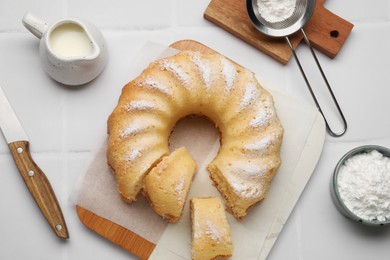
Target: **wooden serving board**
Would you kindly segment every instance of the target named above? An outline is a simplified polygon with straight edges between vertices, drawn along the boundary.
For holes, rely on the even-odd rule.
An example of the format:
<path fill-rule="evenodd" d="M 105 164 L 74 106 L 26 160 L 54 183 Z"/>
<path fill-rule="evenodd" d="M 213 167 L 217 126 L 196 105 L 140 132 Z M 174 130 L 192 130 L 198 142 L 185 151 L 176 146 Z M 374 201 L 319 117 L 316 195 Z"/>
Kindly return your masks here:
<path fill-rule="evenodd" d="M 156 245 L 131 231 L 96 214 L 84 208 L 77 205 L 76 208 L 80 221 L 86 226 L 100 235 L 142 259 L 148 259 L 152 253 Z M 170 47 L 180 50 L 189 50 L 198 51 L 206 54 L 209 53 L 215 53 L 215 51 L 197 42 L 190 40 L 183 40 L 173 43 Z"/>
<path fill-rule="evenodd" d="M 211 0 L 204 14 L 204 18 L 212 22 L 270 56 L 283 64 L 287 64 L 292 55 L 291 51 L 283 37 L 281 38 L 271 38 L 263 35 L 253 26 L 248 17 L 247 13 L 245 0 Z M 345 20 L 324 8 L 324 4 L 325 0 L 317 0 L 313 16 L 304 28 L 306 34 L 314 48 L 318 50 L 331 58 L 335 57 L 341 49 L 353 28 L 353 24 Z M 295 49 L 304 37 L 299 33 L 289 37 Z"/>

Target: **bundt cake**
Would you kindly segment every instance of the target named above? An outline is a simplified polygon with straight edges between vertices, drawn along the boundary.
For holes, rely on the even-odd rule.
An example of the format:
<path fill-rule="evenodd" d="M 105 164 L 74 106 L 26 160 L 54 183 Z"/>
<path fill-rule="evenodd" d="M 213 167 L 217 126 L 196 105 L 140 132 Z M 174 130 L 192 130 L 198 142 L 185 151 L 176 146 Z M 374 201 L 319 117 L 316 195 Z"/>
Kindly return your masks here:
<path fill-rule="evenodd" d="M 147 175 L 144 180 L 144 194 L 148 199 L 152 207 L 157 214 L 163 217 L 163 219 L 169 222 L 177 222 L 182 214 L 191 182 L 196 171 L 196 163 L 190 156 L 186 148 L 183 147 L 176 150 L 169 155 L 163 158 Z"/>
<path fill-rule="evenodd" d="M 218 258 L 224 258 L 231 257 L 233 252 L 233 245 L 230 232 L 230 229 L 223 206 L 220 199 L 216 197 L 212 197 L 208 198 L 192 198 L 190 202 L 192 229 L 192 241 L 191 245 L 192 249 L 192 260 L 206 260 Z"/>
<path fill-rule="evenodd" d="M 242 219 L 246 214 L 248 209 L 266 196 L 270 181 L 280 164 L 280 149 L 283 133 L 283 128 L 277 116 L 272 97 L 266 90 L 261 87 L 252 72 L 218 54 L 205 55 L 198 52 L 184 51 L 173 56 L 152 62 L 139 76 L 127 84 L 123 89 L 117 105 L 108 120 L 108 148 L 107 155 L 108 163 L 116 176 L 119 192 L 124 200 L 129 202 L 134 201 L 142 188 L 145 176 L 169 153 L 169 138 L 172 130 L 178 120 L 189 115 L 202 115 L 214 122 L 220 133 L 220 150 L 208 167 L 211 177 L 224 199 L 229 210 L 238 219 Z"/>

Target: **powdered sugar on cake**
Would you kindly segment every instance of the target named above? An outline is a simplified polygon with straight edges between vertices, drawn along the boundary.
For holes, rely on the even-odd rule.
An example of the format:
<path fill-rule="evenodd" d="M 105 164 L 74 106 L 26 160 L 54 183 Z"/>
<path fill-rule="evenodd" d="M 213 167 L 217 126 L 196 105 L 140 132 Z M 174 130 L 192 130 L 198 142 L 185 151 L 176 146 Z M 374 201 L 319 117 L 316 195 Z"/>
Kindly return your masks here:
<path fill-rule="evenodd" d="M 259 140 L 258 140 L 253 143 L 246 144 L 244 147 L 244 149 L 248 150 L 257 154 L 266 152 L 269 147 L 274 144 L 276 140 L 279 137 L 275 134 L 272 134 L 268 135 Z"/>
<path fill-rule="evenodd" d="M 218 242 L 222 242 L 223 238 L 223 237 L 227 235 L 227 233 L 226 229 L 222 228 L 219 228 L 214 222 L 210 220 L 206 220 L 205 222 L 200 225 L 196 225 L 195 230 L 201 231 L 195 234 L 196 239 L 197 238 L 201 237 L 205 234 L 211 239 L 214 241 Z"/>
<path fill-rule="evenodd" d="M 160 61 L 160 65 L 161 67 L 166 69 L 174 74 L 184 85 L 187 89 L 191 86 L 191 79 L 187 72 L 186 72 L 176 63 L 172 61 L 166 60 L 168 59 L 164 59 Z"/>
<path fill-rule="evenodd" d="M 196 52 L 191 57 L 192 61 L 194 62 L 197 67 L 199 71 L 203 81 L 207 89 L 210 88 L 211 84 L 211 71 L 212 73 L 211 67 L 209 63 L 201 59 L 200 53 Z"/>
<path fill-rule="evenodd" d="M 231 172 L 235 177 L 239 177 L 242 179 L 248 180 L 249 181 L 258 180 L 262 178 L 268 170 L 268 167 L 260 166 L 257 165 L 241 162 L 239 163 L 235 163 L 232 165 Z"/>
<path fill-rule="evenodd" d="M 134 100 L 132 101 L 124 106 L 124 107 L 127 111 L 138 110 L 147 110 L 154 109 L 155 107 L 155 106 L 152 102 L 144 100 Z"/>
<path fill-rule="evenodd" d="M 254 102 L 256 102 L 259 97 L 260 97 L 261 93 L 257 86 L 257 85 L 252 82 L 247 85 L 242 99 L 239 105 L 238 111 L 240 111 L 244 109 Z"/>
<path fill-rule="evenodd" d="M 156 90 L 167 95 L 171 95 L 173 94 L 171 90 L 163 83 L 155 79 L 151 76 L 147 76 L 143 81 L 139 81 L 138 84 L 139 85 L 148 88 Z"/>
<path fill-rule="evenodd" d="M 254 119 L 250 121 L 250 126 L 255 128 L 264 126 L 265 125 L 275 116 L 275 112 L 272 105 L 270 104 L 265 104 L 265 106 L 261 107 L 258 111 Z"/>
<path fill-rule="evenodd" d="M 236 194 L 243 198 L 251 199 L 252 198 L 257 198 L 261 195 L 263 194 L 264 190 L 262 184 L 260 183 L 243 182 L 243 181 L 238 179 L 232 182 L 231 181 L 231 186 Z"/>
<path fill-rule="evenodd" d="M 237 72 L 235 66 L 229 61 L 225 58 L 221 58 L 222 69 L 222 73 L 225 81 L 225 90 L 229 93 L 235 81 L 237 76 Z"/>
<path fill-rule="evenodd" d="M 184 191 L 185 185 L 186 183 L 184 178 L 182 177 L 176 184 L 174 189 L 177 195 L 179 201 L 182 202 L 184 200 L 185 194 L 185 189 Z"/>
<path fill-rule="evenodd" d="M 137 158 L 141 156 L 143 154 L 139 151 L 141 150 L 135 149 L 134 150 L 130 150 L 127 154 L 125 158 L 125 160 L 129 162 L 133 161 Z"/>
<path fill-rule="evenodd" d="M 164 164 L 159 164 L 156 169 L 157 177 L 160 178 L 165 171 L 167 169 L 168 165 L 167 163 L 162 163 Z"/>
<path fill-rule="evenodd" d="M 259 180 L 265 173 L 265 169 L 256 169 L 249 166 L 246 170 L 243 165 L 241 171 L 237 168 L 233 166 L 233 168 L 224 172 L 224 176 L 228 181 L 234 193 L 240 197 L 246 199 L 256 199 L 263 194 L 264 190 L 262 184 Z M 255 178 L 257 173 L 260 177 Z"/>
<path fill-rule="evenodd" d="M 141 131 L 145 129 L 145 126 L 142 125 L 135 122 L 133 122 L 130 124 L 124 129 L 120 132 L 120 136 L 121 138 L 125 138 L 129 136 L 133 135 L 140 132 Z"/>

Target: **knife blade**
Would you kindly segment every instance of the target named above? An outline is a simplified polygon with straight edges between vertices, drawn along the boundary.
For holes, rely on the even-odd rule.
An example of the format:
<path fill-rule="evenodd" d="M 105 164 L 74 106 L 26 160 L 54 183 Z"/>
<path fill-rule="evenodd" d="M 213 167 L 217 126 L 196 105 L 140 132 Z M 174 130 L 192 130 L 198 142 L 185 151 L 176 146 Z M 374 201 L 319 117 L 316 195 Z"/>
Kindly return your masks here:
<path fill-rule="evenodd" d="M 31 155 L 29 147 L 29 140 L 3 90 L 0 85 L 0 127 L 7 142 L 15 163 L 23 179 L 35 201 L 52 229 L 58 237 L 66 239 L 69 238 L 68 230 L 60 207 L 54 192 L 47 177 L 34 161 Z"/>

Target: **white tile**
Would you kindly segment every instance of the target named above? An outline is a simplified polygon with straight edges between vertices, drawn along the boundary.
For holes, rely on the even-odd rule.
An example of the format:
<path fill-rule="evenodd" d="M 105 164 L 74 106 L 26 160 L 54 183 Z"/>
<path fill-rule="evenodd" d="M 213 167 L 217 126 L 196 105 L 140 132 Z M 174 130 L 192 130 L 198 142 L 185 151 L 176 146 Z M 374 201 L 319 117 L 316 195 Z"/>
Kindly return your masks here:
<path fill-rule="evenodd" d="M 92 3 L 89 1 L 85 1 L 69 0 L 67 8 L 69 16 L 77 16 L 89 20 L 93 23 L 102 28 L 123 29 L 128 29 L 147 28 L 151 29 L 158 28 L 165 28 L 170 26 L 172 14 L 172 1 L 161 1 L 157 0 L 145 1 L 128 1 L 124 0 L 107 2 L 102 0 L 95 1 Z"/>
<path fill-rule="evenodd" d="M 325 8 L 337 15 L 353 23 L 361 21 L 369 21 L 367 22 L 376 21 L 386 21 L 389 17 L 390 6 L 389 1 L 385 0 L 378 0 L 374 2 L 366 1 L 355 1 L 351 0 L 347 1 L 329 1 L 325 1 Z"/>
<path fill-rule="evenodd" d="M 203 15 L 206 9 L 210 2 L 210 0 L 199 0 L 195 1 L 187 0 L 176 0 L 176 11 L 174 14 L 176 17 L 177 21 L 176 21 L 178 26 L 217 26 L 204 19 Z"/>
<path fill-rule="evenodd" d="M 1 85 L 16 113 L 31 142 L 31 147 L 32 151 L 57 151 L 61 149 L 62 139 L 62 87 L 47 76 L 41 67 L 38 50 L 38 39 L 31 35 L 26 33 L 19 34 L 17 33 L 9 33 L 5 34 L 0 34 L 0 55 L 2 58 L 0 65 L 0 70 L 8 75 L 1 80 Z"/>
<path fill-rule="evenodd" d="M 339 54 L 335 59 L 331 59 L 319 54 L 318 57 L 320 61 L 348 122 L 349 127 L 346 135 L 342 137 L 342 140 L 358 140 L 383 138 L 389 136 L 390 128 L 390 122 L 384 110 L 384 104 L 387 104 L 390 96 L 390 90 L 387 83 L 390 81 L 390 75 L 389 71 L 390 63 L 389 59 L 383 58 L 390 55 L 390 49 L 387 47 L 390 43 L 390 38 L 381 32 L 390 30 L 390 25 L 386 24 L 360 24 L 354 30 L 352 34 Z M 330 102 L 330 97 L 326 96 L 327 92 L 309 51 L 304 44 L 298 48 L 298 53 L 315 90 L 324 102 Z M 303 98 L 310 101 L 311 98 L 304 82 L 297 68 L 297 72 L 291 82 L 298 88 L 304 88 L 306 93 L 301 93 Z M 336 115 L 328 109 L 332 104 L 326 103 L 323 106 L 325 112 L 329 112 L 330 116 Z M 337 122 L 337 118 L 330 117 L 330 122 Z M 372 46 L 369 50 L 366 46 Z"/>
<path fill-rule="evenodd" d="M 0 27 L 0 31 L 7 31 L 11 30 L 26 31 L 26 30 L 22 24 L 22 19 L 26 12 L 31 12 L 38 16 L 45 21 L 50 22 L 55 20 L 63 16 L 63 9 L 65 0 L 38 0 L 34 1 L 20 0 L 15 1 L 9 0 L 0 0 L 0 14 L 1 20 Z"/>
<path fill-rule="evenodd" d="M 65 252 L 66 245 L 59 240 L 49 226 L 29 192 L 22 178 L 17 170 L 10 156 L 3 156 L 0 156 L 1 173 L 0 178 L 0 186 L 3 196 L 0 196 L 0 207 L 8 210 L 2 210 L 2 221 L 0 221 L 0 225 L 2 241 L 0 244 L 1 257 L 5 259 L 60 259 Z M 53 156 L 44 157 L 34 154 L 33 156 L 40 167 L 46 174 L 59 200 L 62 200 L 61 193 L 63 178 L 61 167 L 61 161 L 59 157 Z"/>

